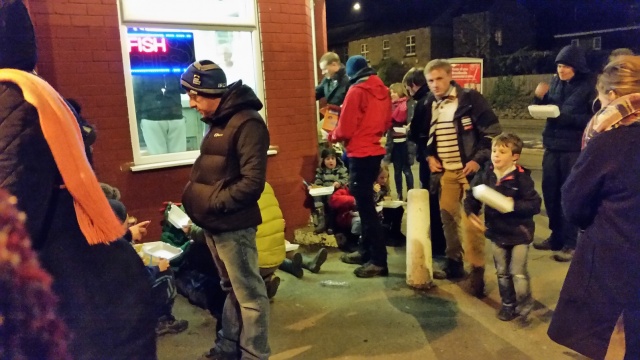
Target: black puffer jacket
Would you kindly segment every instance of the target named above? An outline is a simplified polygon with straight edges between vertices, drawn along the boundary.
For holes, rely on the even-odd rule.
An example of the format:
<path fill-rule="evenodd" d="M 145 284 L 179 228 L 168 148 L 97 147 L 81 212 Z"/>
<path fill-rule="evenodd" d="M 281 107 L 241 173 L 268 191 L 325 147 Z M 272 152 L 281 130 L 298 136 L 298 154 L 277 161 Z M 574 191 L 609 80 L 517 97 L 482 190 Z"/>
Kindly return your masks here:
<path fill-rule="evenodd" d="M 330 79 L 325 77 L 315 89 L 316 95 L 316 101 L 325 98 L 328 104 L 341 106 L 346 96 L 350 83 L 344 67 L 342 66 Z"/>
<path fill-rule="evenodd" d="M 550 104 L 557 105 L 560 110 L 560 115 L 556 118 L 548 118 L 542 134 L 544 147 L 549 150 L 567 152 L 580 152 L 582 135 L 586 126 L 592 115 L 592 103 L 597 95 L 595 88 L 595 77 L 590 74 L 583 54 L 581 50 L 572 46 L 567 46 L 561 50 L 556 59 L 556 64 L 562 64 L 574 67 L 575 76 L 567 81 L 561 81 L 556 73 L 552 79 L 548 93 L 541 99 L 534 97 L 534 103 L 542 105 Z"/>
<path fill-rule="evenodd" d="M 218 108 L 212 117 L 201 119 L 211 126 L 201 145 L 201 154 L 194 163 L 189 182 L 184 190 L 182 200 L 186 211 L 195 224 L 213 233 L 233 231 L 258 226 L 262 221 L 257 201 L 260 197 L 266 180 L 267 153 L 269 146 L 269 133 L 265 123 L 258 111 L 262 108 L 262 104 L 251 88 L 239 81 L 230 85 L 230 89 L 224 94 Z"/>
<path fill-rule="evenodd" d="M 519 166 L 512 172 L 505 175 L 499 182 L 494 171 L 493 165 L 489 165 L 475 176 L 471 183 L 464 202 L 464 209 L 467 214 L 479 214 L 483 204 L 473 197 L 472 188 L 481 184 L 486 185 L 506 196 L 514 199 L 514 211 L 503 214 L 489 206 L 485 206 L 485 224 L 487 229 L 484 235 L 491 241 L 501 246 L 509 245 L 530 244 L 533 240 L 535 225 L 533 216 L 540 212 L 541 198 L 534 188 L 534 182 L 530 175 L 530 171 Z"/>

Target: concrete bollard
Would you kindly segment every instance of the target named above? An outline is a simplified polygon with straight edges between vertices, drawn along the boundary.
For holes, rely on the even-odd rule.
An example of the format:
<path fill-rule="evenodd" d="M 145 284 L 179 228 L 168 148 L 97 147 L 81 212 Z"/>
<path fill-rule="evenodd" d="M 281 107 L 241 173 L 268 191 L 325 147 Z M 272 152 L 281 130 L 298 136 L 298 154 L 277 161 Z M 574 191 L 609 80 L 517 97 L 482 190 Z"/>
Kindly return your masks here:
<path fill-rule="evenodd" d="M 430 233 L 430 222 L 429 191 L 422 189 L 413 189 L 408 192 L 407 197 L 408 202 L 407 207 L 406 262 L 406 282 L 411 287 L 421 289 L 427 289 L 433 286 L 433 268 L 432 253 Z"/>

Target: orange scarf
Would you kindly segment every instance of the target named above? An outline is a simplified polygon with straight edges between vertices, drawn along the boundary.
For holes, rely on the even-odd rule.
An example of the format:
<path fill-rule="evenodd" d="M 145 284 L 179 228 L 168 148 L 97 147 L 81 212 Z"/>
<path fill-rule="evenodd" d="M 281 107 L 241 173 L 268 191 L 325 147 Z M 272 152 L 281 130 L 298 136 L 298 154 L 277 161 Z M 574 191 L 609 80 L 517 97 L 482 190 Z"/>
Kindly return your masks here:
<path fill-rule="evenodd" d="M 74 205 L 78 223 L 89 244 L 107 244 L 116 240 L 124 235 L 124 229 L 113 212 L 86 158 L 81 134 L 75 117 L 59 94 L 44 80 L 32 74 L 23 71 L 12 69 L 0 69 L 0 81 L 16 83 L 22 90 L 25 100 L 36 108 L 39 116 L 41 129 L 48 144 L 64 183 L 67 189 L 74 199 Z"/>

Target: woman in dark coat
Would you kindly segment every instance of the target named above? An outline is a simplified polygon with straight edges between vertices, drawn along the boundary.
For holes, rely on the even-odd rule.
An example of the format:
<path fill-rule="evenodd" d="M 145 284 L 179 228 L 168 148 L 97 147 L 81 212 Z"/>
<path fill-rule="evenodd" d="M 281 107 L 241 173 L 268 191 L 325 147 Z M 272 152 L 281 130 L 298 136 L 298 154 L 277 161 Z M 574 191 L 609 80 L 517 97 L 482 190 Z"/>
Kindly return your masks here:
<path fill-rule="evenodd" d="M 130 245 L 121 239 L 124 229 L 113 213 L 87 161 L 80 131 L 75 117 L 62 98 L 48 83 L 32 74 L 36 61 L 35 35 L 26 9 L 21 0 L 0 1 L 0 130 L 0 187 L 17 196 L 17 207 L 26 214 L 26 227 L 43 268 L 53 277 L 52 287 L 59 300 L 58 313 L 68 328 L 70 335 L 68 349 L 72 359 L 156 359 L 155 319 L 152 309 L 151 289 L 141 260 Z M 40 358 L 51 358 L 42 353 Z"/>
<path fill-rule="evenodd" d="M 625 359 L 640 359 L 640 333 L 638 319 L 640 312 L 640 273 L 638 264 L 640 257 L 640 219 L 640 137 L 640 57 L 630 56 L 621 56 L 607 65 L 598 80 L 597 88 L 602 107 L 588 125 L 583 138 L 583 150 L 562 189 L 562 204 L 566 218 L 583 230 L 560 295 L 548 332 L 551 339 L 591 358 L 603 359 L 607 353 L 611 336 L 617 321 L 622 316 L 624 327 L 626 350 Z"/>

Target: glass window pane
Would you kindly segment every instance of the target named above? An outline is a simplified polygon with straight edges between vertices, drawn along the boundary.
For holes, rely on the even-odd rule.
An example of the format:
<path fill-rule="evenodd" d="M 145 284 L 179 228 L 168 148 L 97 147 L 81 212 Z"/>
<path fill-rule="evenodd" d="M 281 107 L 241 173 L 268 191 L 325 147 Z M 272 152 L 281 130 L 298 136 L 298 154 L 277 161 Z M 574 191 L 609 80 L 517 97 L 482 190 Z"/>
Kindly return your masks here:
<path fill-rule="evenodd" d="M 196 110 L 189 107 L 189 98 L 180 85 L 180 76 L 190 64 L 197 60 L 211 59 L 224 70 L 229 84 L 241 79 L 246 84 L 255 89 L 256 80 L 252 36 L 249 31 L 213 31 L 141 28 L 131 27 L 127 29 L 134 101 L 140 152 L 141 156 L 175 153 L 198 150 L 205 132 L 205 124 L 200 120 L 201 116 Z"/>

